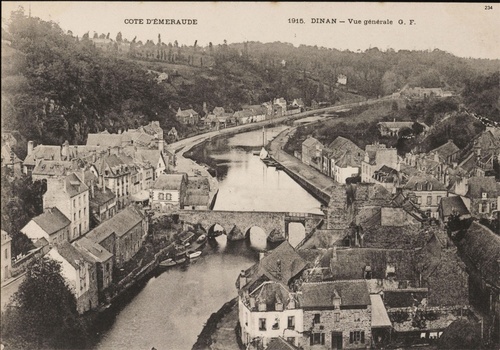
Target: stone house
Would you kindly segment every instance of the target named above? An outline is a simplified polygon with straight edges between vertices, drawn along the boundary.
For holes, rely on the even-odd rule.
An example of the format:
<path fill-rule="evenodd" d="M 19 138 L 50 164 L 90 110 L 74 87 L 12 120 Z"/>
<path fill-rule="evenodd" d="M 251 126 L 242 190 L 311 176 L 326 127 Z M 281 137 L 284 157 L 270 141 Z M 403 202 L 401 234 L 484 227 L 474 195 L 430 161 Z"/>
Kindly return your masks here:
<path fill-rule="evenodd" d="M 322 151 L 324 147 L 320 141 L 309 135 L 307 139 L 302 143 L 302 162 L 307 165 L 309 165 L 321 171 L 322 169 Z"/>
<path fill-rule="evenodd" d="M 116 196 L 114 192 L 104 186 L 101 187 L 101 188 L 91 192 L 91 197 L 89 201 L 90 213 L 90 220 L 94 225 L 94 227 L 109 219 L 115 215 L 116 211 Z"/>
<path fill-rule="evenodd" d="M 22 173 L 23 163 L 21 159 L 16 155 L 9 144 L 5 143 L 5 145 L 2 140 L 2 145 L 0 155 L 1 153 L 1 166 L 12 170 L 14 175 L 18 176 Z"/>
<path fill-rule="evenodd" d="M 337 281 L 305 283 L 301 285 L 301 292 L 299 296 L 299 303 L 303 311 L 303 320 L 305 335 L 301 340 L 301 346 L 305 349 L 350 349 L 369 348 L 371 344 L 371 331 L 372 309 L 369 291 L 365 280 L 356 280 L 342 281 Z"/>
<path fill-rule="evenodd" d="M 208 178 L 201 176 L 189 176 L 187 181 L 186 198 L 183 207 L 184 210 L 205 210 L 209 209 L 211 203 L 209 203 L 210 195 L 210 184 Z"/>
<path fill-rule="evenodd" d="M 410 177 L 407 183 L 403 187 L 403 193 L 411 199 L 414 203 L 418 205 L 420 209 L 428 214 L 428 216 L 437 219 L 439 216 L 438 208 L 442 198 L 447 197 L 448 191 L 444 185 L 433 177 L 428 175 L 415 175 L 417 176 Z"/>
<path fill-rule="evenodd" d="M 95 228 L 85 236 L 95 243 L 99 244 L 114 256 L 113 264 L 118 268 L 135 256 L 139 250 L 148 232 L 148 223 L 147 219 L 134 205 L 130 205 L 111 218 Z"/>
<path fill-rule="evenodd" d="M 181 108 L 179 108 L 176 115 L 177 120 L 182 124 L 189 125 L 195 125 L 199 123 L 200 117 L 198 113 L 192 109 L 181 110 Z"/>
<path fill-rule="evenodd" d="M 132 170 L 128 164 L 118 155 L 114 154 L 107 154 L 91 166 L 91 171 L 99 180 L 99 186 L 109 188 L 116 195 L 117 210 L 120 210 L 130 203 L 130 175 Z"/>
<path fill-rule="evenodd" d="M 364 154 L 364 158 L 361 164 L 361 181 L 367 183 L 376 182 L 373 177 L 374 173 L 385 165 L 385 166 L 389 167 L 398 171 L 400 170 L 399 164 L 399 160 L 396 148 L 387 148 L 386 145 L 377 143 L 375 144 L 366 146 Z"/>
<path fill-rule="evenodd" d="M 326 157 L 322 157 L 331 163 L 328 165 L 323 164 L 322 168 L 331 170 L 329 176 L 333 177 L 337 183 L 345 183 L 347 178 L 356 176 L 360 173 L 361 163 L 365 156 L 365 152 L 350 140 L 339 136 L 325 149 L 332 151 L 326 153 Z"/>
<path fill-rule="evenodd" d="M 170 211 L 174 209 L 182 209 L 185 203 L 187 191 L 187 183 L 188 181 L 187 174 L 183 173 L 177 174 L 162 174 L 157 179 L 150 190 L 150 206 L 155 210 L 163 212 Z"/>
<path fill-rule="evenodd" d="M 100 245 L 85 237 L 82 237 L 71 244 L 78 249 L 90 259 L 96 265 L 97 279 L 97 285 L 99 300 L 101 302 L 105 302 L 104 293 L 105 289 L 111 286 L 113 273 L 113 255 Z"/>
<path fill-rule="evenodd" d="M 461 220 L 467 219 L 471 217 L 470 213 L 461 196 L 451 196 L 449 197 L 445 197 L 441 199 L 438 210 L 440 219 L 443 224 L 446 224 L 452 215 L 458 215 L 458 218 Z"/>
<path fill-rule="evenodd" d="M 450 165 L 456 162 L 459 155 L 460 149 L 454 144 L 453 140 L 449 139 L 448 142 L 430 151 L 429 154 L 435 156 L 435 160 L 441 163 L 445 163 Z"/>
<path fill-rule="evenodd" d="M 6 231 L 1 230 L 0 243 L 1 249 L 0 260 L 1 264 L 0 269 L 0 281 L 3 282 L 11 277 L 12 260 L 11 245 L 11 238 Z"/>
<path fill-rule="evenodd" d="M 33 181 L 39 180 L 65 177 L 67 175 L 78 170 L 77 163 L 72 161 L 67 161 L 47 160 L 41 159 L 37 161 L 37 163 L 31 173 Z"/>
<path fill-rule="evenodd" d="M 467 190 L 465 197 L 469 199 L 470 203 L 469 209 L 473 217 L 478 218 L 493 218 L 493 213 L 498 210 L 500 203 L 500 183 L 495 182 L 495 177 L 490 176 L 488 177 L 472 177 L 467 180 Z"/>
<path fill-rule="evenodd" d="M 56 245 L 61 244 L 64 242 L 68 242 L 70 238 L 70 229 L 71 221 L 56 207 L 51 208 L 45 208 L 44 212 L 30 220 L 20 231 L 34 242 L 38 241 L 40 239 L 45 238 L 49 244 Z"/>
<path fill-rule="evenodd" d="M 80 314 L 98 307 L 98 296 L 96 267 L 93 261 L 80 251 L 69 243 L 67 242 L 52 248 L 46 255 L 50 258 L 61 263 L 61 275 L 67 282 L 75 296 L 77 305 L 77 310 Z"/>
<path fill-rule="evenodd" d="M 89 222 L 90 209 L 89 208 L 89 188 L 75 172 L 62 178 L 47 180 L 47 190 L 43 197 L 43 208 L 51 208 L 55 207 L 71 221 L 69 236 L 69 240 L 72 241 L 88 232 L 90 223 Z"/>
<path fill-rule="evenodd" d="M 457 243 L 458 253 L 466 265 L 469 279 L 469 291 L 470 303 L 484 314 L 487 315 L 483 327 L 483 337 L 498 345 L 500 337 L 500 237 L 487 228 L 474 221 L 469 228 L 460 236 Z"/>
<path fill-rule="evenodd" d="M 244 345 L 257 342 L 260 346 L 265 347 L 274 338 L 281 336 L 285 338 L 293 345 L 299 345 L 303 330 L 302 311 L 299 307 L 294 286 L 295 281 L 307 265 L 306 261 L 298 255 L 289 243 L 285 241 L 254 265 L 245 271 L 242 271 L 236 283 L 238 290 L 239 321 L 241 326 L 241 340 Z"/>

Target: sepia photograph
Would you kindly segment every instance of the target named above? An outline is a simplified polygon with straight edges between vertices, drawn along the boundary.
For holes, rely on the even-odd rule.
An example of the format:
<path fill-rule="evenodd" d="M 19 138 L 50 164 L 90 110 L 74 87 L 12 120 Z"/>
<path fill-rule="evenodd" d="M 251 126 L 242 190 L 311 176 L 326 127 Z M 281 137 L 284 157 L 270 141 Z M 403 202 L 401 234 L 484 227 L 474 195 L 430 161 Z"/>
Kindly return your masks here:
<path fill-rule="evenodd" d="M 494 350 L 500 347 L 500 9 L 499 3 L 345 2 L 159 2 L 2 1 L 1 46 L 1 151 L 0 350 L 69 349 L 112 350 L 335 350 L 345 349 Z"/>

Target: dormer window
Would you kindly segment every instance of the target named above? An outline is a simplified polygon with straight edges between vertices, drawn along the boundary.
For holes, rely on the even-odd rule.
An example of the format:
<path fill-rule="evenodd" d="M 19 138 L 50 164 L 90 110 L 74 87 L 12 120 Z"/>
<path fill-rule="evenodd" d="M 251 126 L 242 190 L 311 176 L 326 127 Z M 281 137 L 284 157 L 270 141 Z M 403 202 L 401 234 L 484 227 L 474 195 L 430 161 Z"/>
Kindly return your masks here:
<path fill-rule="evenodd" d="M 367 265 L 364 270 L 364 278 L 367 279 L 371 279 L 372 277 L 372 273 L 371 266 Z"/>
<path fill-rule="evenodd" d="M 332 299 L 332 302 L 335 310 L 336 308 L 336 310 L 340 309 L 341 302 L 341 298 L 339 294 L 335 289 L 334 291 L 334 295 Z"/>
<path fill-rule="evenodd" d="M 392 279 L 396 276 L 395 271 L 395 266 L 390 264 L 387 264 L 386 271 L 386 278 L 391 279 Z"/>
<path fill-rule="evenodd" d="M 428 183 L 427 185 L 427 189 L 428 191 L 432 191 L 432 183 Z"/>
<path fill-rule="evenodd" d="M 487 193 L 486 192 L 482 192 L 482 199 L 487 199 Z"/>
<path fill-rule="evenodd" d="M 417 183 L 416 187 L 418 191 L 421 191 L 422 189 L 422 184 L 421 183 Z"/>

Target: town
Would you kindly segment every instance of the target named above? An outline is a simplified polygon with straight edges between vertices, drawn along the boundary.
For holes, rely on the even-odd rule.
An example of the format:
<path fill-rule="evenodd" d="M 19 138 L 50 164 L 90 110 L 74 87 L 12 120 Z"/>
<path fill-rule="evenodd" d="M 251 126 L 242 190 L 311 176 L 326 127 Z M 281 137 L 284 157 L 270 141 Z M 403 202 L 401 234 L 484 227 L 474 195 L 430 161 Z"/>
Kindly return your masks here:
<path fill-rule="evenodd" d="M 23 126 L 24 115 L 2 128 L 1 153 L 2 188 L 1 277 L 2 347 L 11 348 L 184 348 L 189 341 L 193 349 L 408 349 L 497 349 L 500 337 L 500 135 L 498 107 L 486 108 L 476 100 L 493 96 L 491 78 L 465 83 L 461 90 L 442 76 L 437 84 L 427 84 L 434 74 L 422 73 L 421 85 L 412 80 L 398 85 L 389 74 L 379 94 L 366 93 L 352 69 L 337 69 L 312 94 L 307 81 L 313 74 L 301 68 L 303 91 L 246 96 L 232 93 L 238 104 L 207 92 L 197 103 L 175 98 L 164 110 L 134 101 L 134 93 L 128 92 L 119 112 L 109 108 L 101 115 L 90 112 L 93 95 L 79 96 L 67 107 L 51 92 L 36 101 L 37 116 Z M 30 21 L 57 38 L 62 37 L 106 62 L 110 55 L 135 60 L 144 65 L 129 74 L 140 76 L 145 96 L 164 101 L 162 93 L 197 89 L 189 80 L 189 69 L 208 76 L 225 61 L 248 67 L 262 63 L 247 53 L 253 49 L 248 43 L 231 51 L 227 44 L 206 48 L 165 45 L 158 34 L 158 44 L 110 39 L 110 34 L 82 38 L 45 28 L 42 21 L 17 12 L 17 21 Z M 14 23 L 9 34 L 2 27 L 2 48 L 13 72 L 24 38 Z M 294 69 L 297 61 L 280 53 L 264 71 L 272 82 L 271 69 L 282 74 Z M 83 82 L 86 68 L 77 68 L 75 82 Z M 133 331 L 119 322 L 134 323 Z M 151 334 L 141 331 L 140 327 L 151 327 Z"/>

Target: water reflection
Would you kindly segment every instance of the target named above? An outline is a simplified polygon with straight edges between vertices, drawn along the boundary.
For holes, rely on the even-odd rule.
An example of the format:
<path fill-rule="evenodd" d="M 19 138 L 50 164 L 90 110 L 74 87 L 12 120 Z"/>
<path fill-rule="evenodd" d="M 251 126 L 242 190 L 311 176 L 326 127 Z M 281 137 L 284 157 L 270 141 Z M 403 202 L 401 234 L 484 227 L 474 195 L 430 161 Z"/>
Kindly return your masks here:
<path fill-rule="evenodd" d="M 191 349 L 208 318 L 226 302 L 237 296 L 235 282 L 240 271 L 248 268 L 258 260 L 258 252 L 264 249 L 272 249 L 280 243 L 269 244 L 262 233 L 256 228 L 251 230 L 250 238 L 243 241 L 232 242 L 223 234 L 208 242 L 200 258 L 182 267 L 174 267 L 154 277 L 141 286 L 134 287 L 128 295 L 110 309 L 108 314 L 103 316 L 101 322 L 100 335 L 96 335 L 96 349 L 150 349 L 154 346 L 158 349 Z M 194 150 L 193 156 L 197 161 L 207 164 L 216 170 L 221 185 L 214 209 L 219 210 L 308 212 L 321 214 L 320 203 L 298 185 L 283 172 L 272 168 L 267 168 L 253 152 L 260 150 L 264 138 L 268 140 L 275 136 L 283 127 L 269 129 L 264 137 L 261 130 L 212 141 Z M 289 227 L 290 241 L 293 246 L 303 239 L 305 230 L 301 224 L 291 223 Z M 223 229 L 215 225 L 212 229 Z"/>

